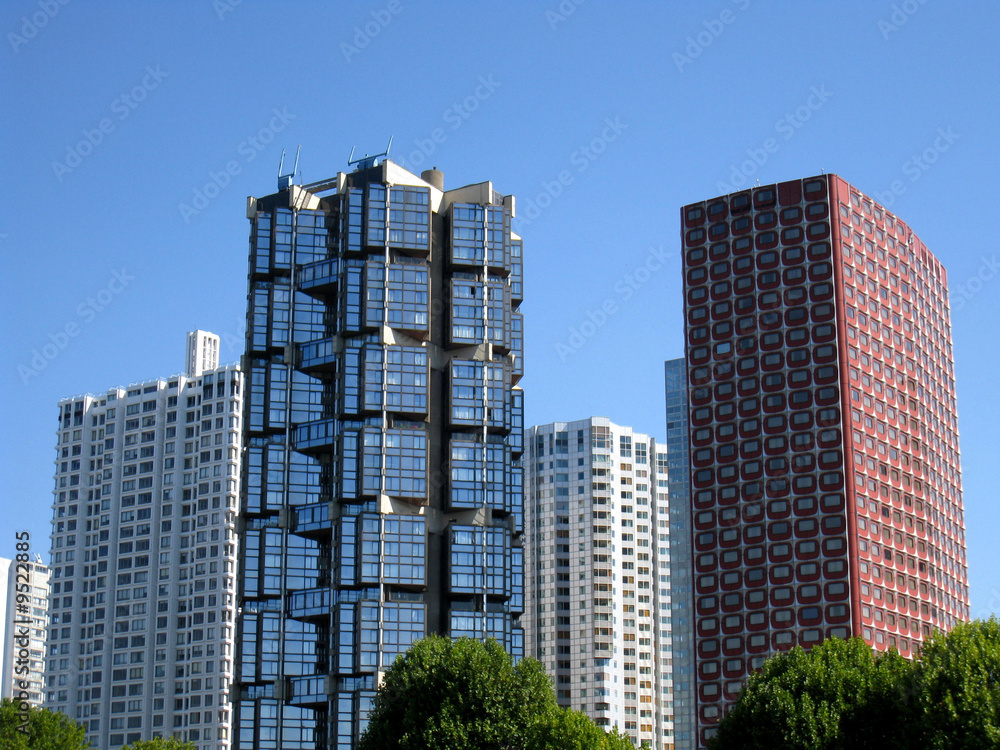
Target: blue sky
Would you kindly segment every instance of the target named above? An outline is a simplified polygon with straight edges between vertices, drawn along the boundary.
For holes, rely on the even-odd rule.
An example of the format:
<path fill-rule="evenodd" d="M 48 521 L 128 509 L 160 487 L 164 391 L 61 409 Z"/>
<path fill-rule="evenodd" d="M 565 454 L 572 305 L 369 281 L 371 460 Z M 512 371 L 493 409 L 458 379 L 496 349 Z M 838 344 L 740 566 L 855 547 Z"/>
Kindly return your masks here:
<path fill-rule="evenodd" d="M 516 194 L 525 249 L 526 424 L 602 415 L 660 437 L 664 435 L 663 360 L 682 354 L 678 207 L 750 184 L 834 171 L 905 219 L 947 267 L 951 286 L 973 615 L 1000 612 L 1000 571 L 996 566 L 1000 511 L 992 475 L 997 449 L 1000 271 L 989 227 L 996 218 L 1000 100 L 999 5 L 985 2 L 849 0 L 836 3 L 747 0 L 676 3 L 575 1 L 487 3 L 389 1 L 103 3 L 9 0 L 0 12 L 0 54 L 3 208 L 0 217 L 3 323 L 3 423 L 0 555 L 11 556 L 15 528 L 31 530 L 34 549 L 47 554 L 57 401 L 64 397 L 181 371 L 185 331 L 200 327 L 223 335 L 223 359 L 235 362 L 241 352 L 246 289 L 246 196 L 273 193 L 281 150 L 302 147 L 300 174 L 307 183 L 346 171 L 349 153 L 379 153 L 393 135 L 392 157 L 416 171 L 437 165 L 449 188 L 490 178 L 499 192 Z"/>

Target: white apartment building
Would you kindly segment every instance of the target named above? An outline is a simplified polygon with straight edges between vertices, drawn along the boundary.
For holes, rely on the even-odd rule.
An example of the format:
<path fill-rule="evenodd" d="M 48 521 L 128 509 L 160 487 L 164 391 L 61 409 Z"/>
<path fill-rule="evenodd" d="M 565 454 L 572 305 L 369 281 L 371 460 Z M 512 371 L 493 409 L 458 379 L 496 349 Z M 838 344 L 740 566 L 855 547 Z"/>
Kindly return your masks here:
<path fill-rule="evenodd" d="M 526 430 L 525 535 L 525 653 L 537 657 L 555 679 L 559 704 L 583 711 L 603 727 L 616 726 L 630 735 L 637 746 L 645 742 L 654 750 L 673 748 L 669 550 L 669 518 L 666 451 L 654 439 L 600 417 L 535 426 Z"/>
<path fill-rule="evenodd" d="M 196 369 L 183 374 L 110 389 L 104 394 L 68 398 L 59 403 L 52 530 L 50 616 L 45 677 L 46 706 L 85 724 L 89 741 L 98 750 L 111 750 L 153 736 L 176 736 L 202 750 L 229 750 L 231 711 L 228 692 L 234 675 L 236 527 L 240 480 L 243 375 L 237 365 L 218 366 L 218 336 L 197 332 L 189 335 L 186 361 Z"/>
<path fill-rule="evenodd" d="M 3 639 L 0 643 L 0 699 L 26 697 L 32 705 L 41 706 L 43 699 L 43 677 L 46 633 L 48 625 L 48 568 L 36 554 L 35 561 L 0 558 L 0 635 Z M 23 595 L 19 602 L 18 593 Z"/>

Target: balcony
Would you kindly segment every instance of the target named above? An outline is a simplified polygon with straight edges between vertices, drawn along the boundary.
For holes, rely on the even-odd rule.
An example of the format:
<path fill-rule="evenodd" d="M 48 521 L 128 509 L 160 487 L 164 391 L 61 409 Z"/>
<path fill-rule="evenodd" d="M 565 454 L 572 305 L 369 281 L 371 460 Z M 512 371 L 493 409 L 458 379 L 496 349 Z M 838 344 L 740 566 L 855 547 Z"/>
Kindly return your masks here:
<path fill-rule="evenodd" d="M 323 372 L 335 373 L 338 357 L 336 341 L 332 338 L 327 338 L 303 343 L 298 346 L 297 366 L 300 370 L 312 374 Z"/>
<path fill-rule="evenodd" d="M 287 701 L 293 705 L 315 708 L 325 707 L 329 699 L 327 689 L 327 675 L 318 676 L 296 677 L 291 678 L 291 698 Z"/>
<path fill-rule="evenodd" d="M 291 592 L 287 599 L 288 617 L 308 622 L 325 622 L 329 620 L 332 600 L 330 588 L 323 587 Z"/>
<path fill-rule="evenodd" d="M 312 504 L 299 506 L 295 508 L 297 519 L 294 533 L 299 536 L 322 540 L 329 539 L 332 532 L 332 523 L 330 517 L 330 506 L 328 502 L 321 502 Z"/>
<path fill-rule="evenodd" d="M 294 449 L 300 452 L 313 455 L 320 454 L 333 450 L 336 445 L 338 421 L 331 418 L 304 423 L 297 426 L 294 431 Z"/>
<path fill-rule="evenodd" d="M 300 266 L 297 275 L 298 289 L 324 302 L 336 292 L 339 275 L 339 261 L 335 259 L 327 259 Z"/>

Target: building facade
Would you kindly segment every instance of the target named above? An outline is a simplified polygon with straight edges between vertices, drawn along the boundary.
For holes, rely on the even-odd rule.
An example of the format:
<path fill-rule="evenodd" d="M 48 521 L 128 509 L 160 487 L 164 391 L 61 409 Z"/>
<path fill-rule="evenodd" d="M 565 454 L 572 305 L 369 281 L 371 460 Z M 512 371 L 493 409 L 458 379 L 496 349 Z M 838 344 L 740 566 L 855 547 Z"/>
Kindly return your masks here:
<path fill-rule="evenodd" d="M 648 436 L 597 417 L 579 421 L 534 426 L 524 432 L 528 451 L 525 518 L 525 559 L 526 605 L 524 617 L 527 652 L 541 661 L 554 679 L 559 705 L 583 711 L 602 727 L 619 727 L 637 744 L 646 743 L 655 750 L 673 749 L 670 601 L 670 560 L 667 456 L 661 445 Z"/>
<path fill-rule="evenodd" d="M 37 554 L 33 562 L 25 552 L 23 561 L 0 558 L 0 632 L 3 638 L 0 648 L 0 671 L 2 678 L 0 685 L 0 699 L 23 699 L 36 706 L 41 706 L 43 702 L 45 643 L 48 625 L 48 569 Z"/>
<path fill-rule="evenodd" d="M 878 651 L 893 647 L 910 657 L 933 629 L 947 629 L 970 616 L 949 306 L 946 271 L 906 223 L 833 174 L 754 188 L 690 205 L 681 209 L 689 399 L 699 724 L 704 743 L 747 677 L 771 653 L 798 645 L 808 648 L 828 637 L 860 636 Z"/>
<path fill-rule="evenodd" d="M 488 182 L 445 191 L 442 173 L 431 169 L 417 176 L 391 162 L 371 158 L 354 172 L 302 187 L 281 179 L 278 194 L 248 199 L 251 244 L 245 365 L 248 387 L 240 602 L 238 748 L 287 749 L 352 748 L 363 730 L 381 675 L 412 642 L 430 633 L 496 639 L 515 655 L 523 653 L 521 517 L 522 391 L 521 240 L 510 228 L 515 199 L 497 193 Z"/>
<path fill-rule="evenodd" d="M 694 750 L 697 746 L 695 695 L 695 661 L 692 554 L 687 372 L 686 361 L 682 358 L 666 361 L 665 366 L 667 480 L 669 507 L 673 698 L 673 717 L 675 750 Z"/>
<path fill-rule="evenodd" d="M 107 393 L 64 399 L 59 405 L 51 547 L 50 612 L 45 678 L 46 706 L 85 724 L 88 739 L 98 750 L 111 750 L 151 736 L 176 736 L 202 750 L 229 750 L 231 713 L 228 693 L 234 672 L 236 525 L 239 497 L 243 376 L 238 366 L 218 366 L 218 337 L 209 334 L 189 341 L 187 361 L 200 363 L 198 372 L 108 389 Z M 211 345 L 216 355 L 206 356 L 204 346 Z"/>

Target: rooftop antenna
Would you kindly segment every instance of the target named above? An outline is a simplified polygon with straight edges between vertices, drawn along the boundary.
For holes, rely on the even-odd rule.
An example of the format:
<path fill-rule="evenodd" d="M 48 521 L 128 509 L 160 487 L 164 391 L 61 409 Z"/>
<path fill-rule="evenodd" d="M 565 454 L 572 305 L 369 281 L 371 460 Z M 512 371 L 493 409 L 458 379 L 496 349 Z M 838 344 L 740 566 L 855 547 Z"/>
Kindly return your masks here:
<path fill-rule="evenodd" d="M 393 136 L 390 136 L 387 147 L 384 152 L 372 156 L 366 155 L 357 159 L 353 159 L 355 150 L 353 147 L 348 162 L 349 166 L 357 165 L 356 170 L 362 170 L 367 169 L 375 166 L 380 163 L 380 159 L 383 157 L 387 158 L 391 147 Z"/>
<path fill-rule="evenodd" d="M 283 149 L 279 164 L 278 175 L 278 189 L 281 190 L 287 189 L 293 184 L 294 178 L 298 170 L 299 158 L 301 150 L 301 143 L 297 149 L 294 166 L 292 172 L 287 174 L 283 174 L 283 166 L 285 154 L 285 150 Z"/>

